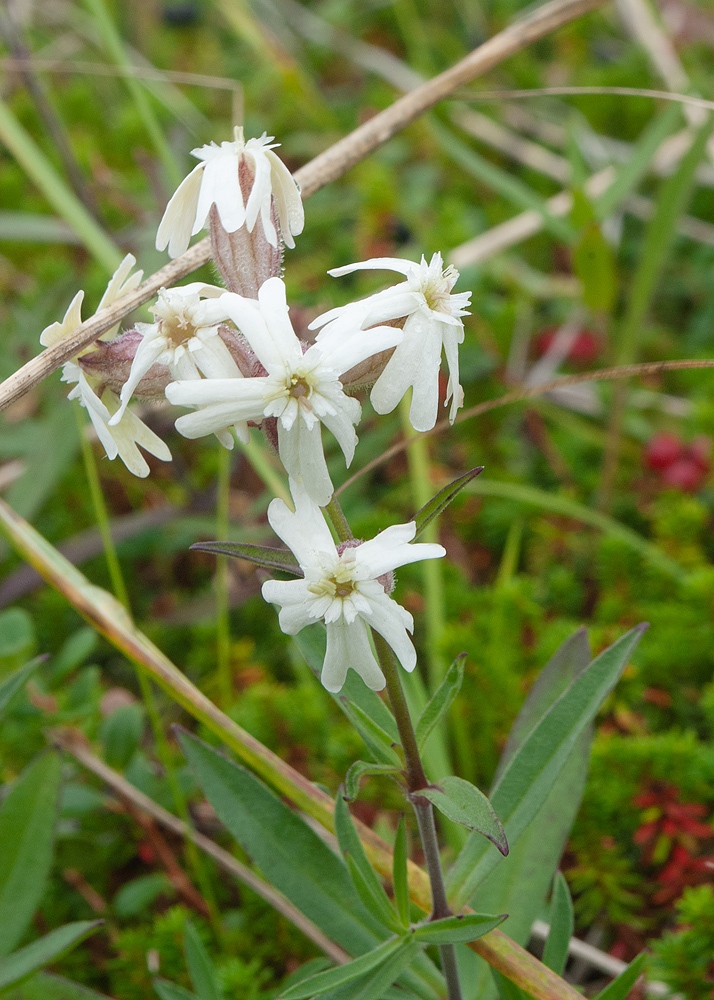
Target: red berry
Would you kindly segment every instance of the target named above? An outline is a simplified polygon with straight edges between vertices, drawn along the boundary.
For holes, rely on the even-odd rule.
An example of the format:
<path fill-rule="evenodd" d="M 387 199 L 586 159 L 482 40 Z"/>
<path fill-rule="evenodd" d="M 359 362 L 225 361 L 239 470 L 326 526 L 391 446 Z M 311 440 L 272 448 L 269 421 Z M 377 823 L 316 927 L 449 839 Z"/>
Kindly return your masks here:
<path fill-rule="evenodd" d="M 575 363 L 585 365 L 590 364 L 600 356 L 600 343 L 597 337 L 588 331 L 581 331 L 571 346 L 568 356 L 569 360 Z"/>
<path fill-rule="evenodd" d="M 650 468 L 657 470 L 663 470 L 683 457 L 683 447 L 681 439 L 678 435 L 666 432 L 657 432 L 648 442 L 645 449 L 645 458 Z"/>
<path fill-rule="evenodd" d="M 666 484 L 684 492 L 696 492 L 703 482 L 704 474 L 701 468 L 691 459 L 683 458 L 668 465 L 662 472 L 662 478 Z"/>

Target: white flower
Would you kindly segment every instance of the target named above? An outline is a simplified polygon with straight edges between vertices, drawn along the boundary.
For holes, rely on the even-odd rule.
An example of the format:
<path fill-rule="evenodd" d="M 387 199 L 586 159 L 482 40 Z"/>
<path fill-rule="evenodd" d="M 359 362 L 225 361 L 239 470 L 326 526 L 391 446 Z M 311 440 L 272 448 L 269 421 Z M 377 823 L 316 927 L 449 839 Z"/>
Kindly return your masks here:
<path fill-rule="evenodd" d="M 337 438 L 349 467 L 357 441 L 354 426 L 359 419 L 361 408 L 357 400 L 345 395 L 339 376 L 370 355 L 394 346 L 402 339 L 402 331 L 389 327 L 375 327 L 364 333 L 355 329 L 353 336 L 327 336 L 304 351 L 290 323 L 284 283 L 275 277 L 267 280 L 260 289 L 257 301 L 226 292 L 218 301 L 244 335 L 267 374 L 250 378 L 210 379 L 175 382 L 166 387 L 166 396 L 172 403 L 200 408 L 179 418 L 175 426 L 185 437 L 200 437 L 240 421 L 260 422 L 269 417 L 277 418 L 278 448 L 282 462 L 292 479 L 302 481 L 311 498 L 322 507 L 330 501 L 333 491 L 322 448 L 321 423 Z"/>
<path fill-rule="evenodd" d="M 154 324 L 136 323 L 136 329 L 142 336 L 131 366 L 129 375 L 120 392 L 121 407 L 112 418 L 113 426 L 120 421 L 135 389 L 154 364 L 167 366 L 172 379 L 199 379 L 202 374 L 208 378 L 240 378 L 241 374 L 226 345 L 218 334 L 219 325 L 229 319 L 219 300 L 223 289 L 197 282 L 181 287 L 160 290 L 156 305 L 151 308 L 155 318 Z"/>
<path fill-rule="evenodd" d="M 273 499 L 267 511 L 272 528 L 293 551 L 304 574 L 303 580 L 265 582 L 262 588 L 263 599 L 280 606 L 279 620 L 282 631 L 293 636 L 308 624 L 324 619 L 327 631 L 327 648 L 321 676 L 322 684 L 331 692 L 338 692 L 344 684 L 348 668 L 356 670 L 371 689 L 382 690 L 385 680 L 370 644 L 370 627 L 379 633 L 391 647 L 404 668 L 411 672 L 416 664 L 416 653 L 407 633 L 413 631 L 412 615 L 389 597 L 380 578 L 406 563 L 445 556 L 445 550 L 438 544 L 409 544 L 415 536 L 416 526 L 414 522 L 389 527 L 371 540 L 338 550 L 322 513 L 305 492 L 291 483 L 295 508 L 293 514 L 281 499 Z"/>
<path fill-rule="evenodd" d="M 97 312 L 108 307 L 122 295 L 134 290 L 141 282 L 144 272 L 140 270 L 131 274 L 136 261 L 133 255 L 127 254 L 111 278 L 97 308 Z M 40 342 L 43 347 L 50 347 L 76 330 L 82 324 L 81 309 L 85 291 L 79 290 L 69 306 L 62 321 L 51 324 L 43 330 L 40 336 Z M 119 323 L 103 334 L 100 339 L 107 340 L 112 339 L 118 330 Z"/>
<path fill-rule="evenodd" d="M 458 409 L 463 403 L 463 391 L 459 383 L 458 346 L 464 339 L 462 316 L 466 315 L 471 293 L 450 293 L 460 273 L 452 265 L 444 269 L 441 253 L 435 253 L 428 265 L 423 255 L 420 264 L 394 258 L 378 258 L 330 270 L 329 275 L 340 276 L 361 269 L 390 269 L 405 274 L 406 281 L 354 303 L 328 311 L 313 322 L 311 328 L 325 327 L 317 338 L 358 327 L 364 330 L 377 323 L 406 318 L 403 329 L 404 336 L 373 387 L 370 398 L 375 409 L 379 414 L 391 413 L 411 385 L 413 391 L 409 419 L 417 431 L 428 431 L 435 425 L 438 411 L 438 381 L 443 345 L 449 369 L 446 404 L 451 400 L 449 419 L 453 423 Z"/>
<path fill-rule="evenodd" d="M 288 169 L 273 150 L 278 144 L 265 134 L 259 138 L 244 140 L 242 127 L 236 127 L 234 141 L 224 141 L 218 146 L 214 142 L 191 151 L 201 161 L 182 182 L 168 203 L 157 233 L 156 248 L 163 251 L 168 245 L 170 257 L 180 256 L 188 247 L 190 238 L 205 227 L 211 207 L 215 204 L 223 228 L 230 234 L 244 225 L 252 232 L 259 215 L 267 240 L 274 246 L 278 246 L 278 235 L 271 219 L 271 209 L 273 197 L 282 238 L 287 246 L 294 247 L 293 235 L 301 234 L 304 223 L 304 211 L 298 187 Z M 249 168 L 244 180 L 251 189 L 245 200 L 239 175 L 241 166 Z"/>
<path fill-rule="evenodd" d="M 116 426 L 109 425 L 120 404 L 116 395 L 106 388 L 99 399 L 91 383 L 98 384 L 100 380 L 89 378 L 73 360 L 63 366 L 61 380 L 76 386 L 68 395 L 69 399 L 77 399 L 87 410 L 98 437 L 111 461 L 119 456 L 130 471 L 138 477 L 145 478 L 150 470 L 138 448 L 138 444 L 163 461 L 171 461 L 171 455 L 167 445 L 134 414 L 129 411 L 124 412 Z M 132 255 L 128 254 L 110 279 L 97 311 L 110 305 L 123 294 L 130 292 L 140 283 L 143 271 L 130 274 L 136 261 Z M 81 309 L 84 293 L 81 289 L 72 300 L 62 321 L 51 324 L 41 334 L 40 341 L 43 346 L 50 347 L 69 335 L 82 324 Z M 103 338 L 112 339 L 118 328 L 119 323 L 104 334 Z M 77 357 L 91 353 L 95 348 L 92 344 L 79 353 Z"/>
<path fill-rule="evenodd" d="M 119 406 L 119 400 L 111 390 L 104 390 L 101 399 L 97 396 L 84 373 L 76 363 L 68 362 L 63 366 L 62 381 L 77 385 L 68 395 L 69 399 L 77 399 L 87 410 L 98 437 L 110 461 L 119 456 L 131 473 L 144 479 L 149 473 L 149 467 L 136 445 L 140 445 L 162 461 L 171 461 L 171 454 L 168 446 L 130 410 L 125 410 L 118 424 L 112 425 L 111 418 Z"/>

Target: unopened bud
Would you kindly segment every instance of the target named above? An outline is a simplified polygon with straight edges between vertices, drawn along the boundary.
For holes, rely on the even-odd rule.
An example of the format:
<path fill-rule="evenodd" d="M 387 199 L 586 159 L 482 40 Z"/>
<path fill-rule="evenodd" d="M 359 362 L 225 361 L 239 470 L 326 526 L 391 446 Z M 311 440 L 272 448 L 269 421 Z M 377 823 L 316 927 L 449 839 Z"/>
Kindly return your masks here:
<path fill-rule="evenodd" d="M 119 396 L 124 383 L 128 380 L 135 354 L 144 337 L 138 330 L 129 330 L 108 342 L 98 342 L 95 349 L 79 357 L 78 361 L 83 370 L 101 382 L 102 391 L 106 387 Z M 163 397 L 165 388 L 172 379 L 167 366 L 155 363 L 148 371 L 139 383 L 134 392 L 134 396 L 143 400 L 151 400 Z"/>
<path fill-rule="evenodd" d="M 257 299 L 260 287 L 270 277 L 279 277 L 282 269 L 283 245 L 280 239 L 275 247 L 269 243 L 262 225 L 256 226 L 250 232 L 245 224 L 230 234 L 223 227 L 215 203 L 209 212 L 209 224 L 213 259 L 228 290 L 248 298 Z M 252 189 L 255 177 L 255 167 L 249 158 L 244 156 L 239 159 L 238 168 L 239 183 L 246 205 Z M 278 219 L 274 196 L 272 196 L 270 214 L 273 225 L 278 231 Z"/>

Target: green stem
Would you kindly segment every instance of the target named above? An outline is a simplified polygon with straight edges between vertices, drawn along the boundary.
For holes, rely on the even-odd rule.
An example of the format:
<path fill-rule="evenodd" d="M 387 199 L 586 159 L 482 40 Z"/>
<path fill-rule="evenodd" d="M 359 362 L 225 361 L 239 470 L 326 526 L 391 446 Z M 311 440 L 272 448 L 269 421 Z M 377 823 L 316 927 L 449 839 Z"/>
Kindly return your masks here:
<path fill-rule="evenodd" d="M 452 915 L 447 900 L 432 804 L 417 793 L 429 785 L 423 767 L 396 660 L 390 646 L 382 636 L 373 630 L 373 637 L 378 659 L 386 680 L 387 689 L 405 757 L 407 772 L 409 797 L 414 809 L 419 829 L 432 895 L 432 920 Z M 461 991 L 454 945 L 441 945 L 439 949 L 443 974 L 446 979 L 448 1000 L 461 1000 Z"/>
<path fill-rule="evenodd" d="M 110 524 L 93 449 L 84 432 L 84 425 L 80 405 L 74 400 L 75 415 L 80 438 L 85 470 L 89 486 L 95 518 L 101 535 L 106 560 L 115 596 L 130 614 L 129 598 L 111 532 Z M 159 758 L 164 769 L 176 810 L 184 822 L 190 825 L 191 819 L 186 800 L 177 775 L 149 678 L 143 668 L 134 660 L 134 666 L 142 698 L 156 742 Z M 210 881 L 195 844 L 187 840 L 185 846 L 188 861 L 208 906 L 214 928 L 219 937 L 222 933 L 220 919 Z"/>
<path fill-rule="evenodd" d="M 325 508 L 324 508 L 334 527 L 340 542 L 353 540 L 354 536 L 345 516 L 340 504 L 334 493 L 331 499 Z"/>
<path fill-rule="evenodd" d="M 255 471 L 273 495 L 282 499 L 292 508 L 292 500 L 289 492 L 282 478 L 272 465 L 268 451 L 264 443 L 252 435 L 246 445 L 238 439 L 237 446 L 245 454 Z"/>
<path fill-rule="evenodd" d="M 222 707 L 226 709 L 230 706 L 233 695 L 233 689 L 231 673 L 229 600 L 229 570 L 227 557 L 217 556 L 216 572 L 217 626 L 217 670 Z M 222 541 L 228 540 L 231 466 L 232 453 L 219 445 L 219 464 L 216 514 L 217 528 L 217 540 Z"/>

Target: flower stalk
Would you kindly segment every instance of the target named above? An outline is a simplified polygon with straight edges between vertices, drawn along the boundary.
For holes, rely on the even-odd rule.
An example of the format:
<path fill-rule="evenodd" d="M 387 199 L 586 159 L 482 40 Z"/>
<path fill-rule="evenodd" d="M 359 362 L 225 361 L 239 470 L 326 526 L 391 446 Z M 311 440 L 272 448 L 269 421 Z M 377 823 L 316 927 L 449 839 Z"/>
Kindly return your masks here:
<path fill-rule="evenodd" d="M 417 793 L 429 785 L 423 767 L 413 727 L 396 662 L 390 647 L 378 633 L 372 632 L 379 664 L 386 679 L 386 684 L 406 761 L 409 798 L 414 809 L 421 839 L 432 895 L 432 920 L 450 916 L 452 912 L 448 904 L 439 851 L 438 841 L 432 805 Z M 454 946 L 449 944 L 439 946 L 442 970 L 446 981 L 448 1000 L 461 1000 L 462 995 Z"/>

